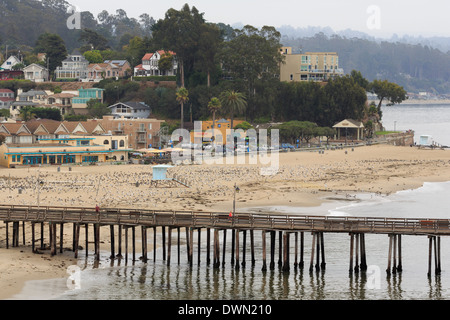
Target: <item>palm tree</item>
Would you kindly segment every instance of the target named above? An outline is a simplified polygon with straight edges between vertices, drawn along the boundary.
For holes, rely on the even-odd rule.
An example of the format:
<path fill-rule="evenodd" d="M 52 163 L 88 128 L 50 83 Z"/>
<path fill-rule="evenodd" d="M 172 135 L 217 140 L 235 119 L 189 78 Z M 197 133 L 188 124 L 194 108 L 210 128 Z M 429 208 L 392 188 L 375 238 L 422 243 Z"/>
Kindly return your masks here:
<path fill-rule="evenodd" d="M 28 106 L 24 106 L 26 107 L 21 108 L 19 112 L 19 114 L 20 118 L 24 121 L 27 121 L 32 119 L 36 117 L 35 113 L 33 112 L 32 107 Z"/>
<path fill-rule="evenodd" d="M 212 130 L 213 128 L 212 137 L 214 137 L 214 142 L 215 140 L 214 130 L 215 128 L 215 120 L 216 112 L 220 110 L 222 107 L 221 101 L 218 98 L 214 97 L 213 97 L 208 104 L 208 108 L 211 113 L 212 111 L 213 117 L 213 123 Z"/>
<path fill-rule="evenodd" d="M 233 122 L 235 113 L 242 114 L 246 109 L 247 103 L 246 98 L 244 94 L 233 90 L 228 90 L 221 93 L 219 98 L 222 103 L 224 107 L 226 112 L 230 114 L 231 124 L 231 129 L 233 129 Z"/>
<path fill-rule="evenodd" d="M 181 104 L 181 129 L 183 129 L 184 117 L 184 104 L 188 102 L 189 100 L 189 96 L 188 98 L 189 93 L 187 89 L 184 87 L 182 87 L 178 89 L 176 93 L 176 101 Z"/>

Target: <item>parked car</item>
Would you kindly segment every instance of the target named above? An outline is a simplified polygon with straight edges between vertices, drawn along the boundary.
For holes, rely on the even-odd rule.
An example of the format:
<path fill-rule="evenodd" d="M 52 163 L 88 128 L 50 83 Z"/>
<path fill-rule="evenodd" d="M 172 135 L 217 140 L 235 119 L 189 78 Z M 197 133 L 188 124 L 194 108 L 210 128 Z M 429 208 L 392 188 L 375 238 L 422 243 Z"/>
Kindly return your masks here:
<path fill-rule="evenodd" d="M 289 143 L 282 143 L 281 146 L 282 149 L 295 149 L 295 147 Z"/>

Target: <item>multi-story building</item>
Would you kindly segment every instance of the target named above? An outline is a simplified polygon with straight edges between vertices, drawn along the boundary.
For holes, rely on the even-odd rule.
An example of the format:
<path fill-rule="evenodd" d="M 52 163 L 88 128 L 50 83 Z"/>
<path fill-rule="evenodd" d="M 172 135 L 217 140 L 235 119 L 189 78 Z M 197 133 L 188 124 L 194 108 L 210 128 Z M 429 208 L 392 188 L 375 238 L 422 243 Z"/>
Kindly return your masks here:
<path fill-rule="evenodd" d="M 62 66 L 57 67 L 55 71 L 55 79 L 61 79 L 82 80 L 88 78 L 88 71 L 89 61 L 77 50 L 76 50 L 64 60 L 62 62 Z"/>
<path fill-rule="evenodd" d="M 18 89 L 17 94 L 16 101 L 11 104 L 10 109 L 10 114 L 12 118 L 18 117 L 20 113 L 22 108 L 27 107 L 34 107 L 43 106 L 47 103 L 48 95 L 45 91 L 39 90 L 30 90 L 24 93 L 22 89 Z"/>
<path fill-rule="evenodd" d="M 104 102 L 104 89 L 96 88 L 80 88 L 78 91 L 78 96 L 72 98 L 72 108 L 75 114 L 87 114 L 87 104 L 90 100 L 94 99 L 97 100 L 102 103 Z"/>
<path fill-rule="evenodd" d="M 169 70 L 160 70 L 159 66 L 159 62 L 161 58 L 166 52 L 165 50 L 160 50 L 153 53 L 146 53 L 142 59 L 142 63 L 134 68 L 134 76 L 174 76 L 177 74 L 178 64 L 175 53 L 171 51 L 167 52 L 169 54 L 173 56 L 172 68 Z"/>
<path fill-rule="evenodd" d="M 0 89 L 0 109 L 10 109 L 10 107 L 14 101 L 15 100 L 13 91 L 9 89 Z"/>
<path fill-rule="evenodd" d="M 333 78 L 344 75 L 344 70 L 339 67 L 339 55 L 335 52 L 307 52 L 300 54 L 292 54 L 292 47 L 282 47 L 279 52 L 285 56 L 284 62 L 280 65 L 280 80 L 288 82 L 293 81 L 327 81 Z"/>
<path fill-rule="evenodd" d="M 0 166 L 9 167 L 36 165 L 61 165 L 75 163 L 80 164 L 86 164 L 121 161 L 128 161 L 128 143 L 128 136 L 107 134 L 101 124 L 97 121 L 75 122 L 61 122 L 50 120 L 32 120 L 25 123 L 0 123 L 0 135 L 5 136 L 5 143 L 0 146 Z"/>
<path fill-rule="evenodd" d="M 97 82 L 109 78 L 122 78 L 128 76 L 131 68 L 129 62 L 125 60 L 107 60 L 103 63 L 99 63 L 89 64 L 88 69 L 88 76 L 87 80 L 90 81 Z"/>
<path fill-rule="evenodd" d="M 158 147 L 160 143 L 159 133 L 161 128 L 161 123 L 165 122 L 164 120 L 150 119 L 138 119 L 116 118 L 113 116 L 103 116 L 103 120 L 98 120 L 109 134 L 124 135 L 128 136 L 129 149 L 137 149 L 153 147 Z"/>
<path fill-rule="evenodd" d="M 151 113 L 151 109 L 148 105 L 143 102 L 135 102 L 132 101 L 124 103 L 120 102 L 108 107 L 111 110 L 111 114 L 116 118 L 122 118 L 133 119 L 144 118 L 144 119 L 149 117 Z"/>

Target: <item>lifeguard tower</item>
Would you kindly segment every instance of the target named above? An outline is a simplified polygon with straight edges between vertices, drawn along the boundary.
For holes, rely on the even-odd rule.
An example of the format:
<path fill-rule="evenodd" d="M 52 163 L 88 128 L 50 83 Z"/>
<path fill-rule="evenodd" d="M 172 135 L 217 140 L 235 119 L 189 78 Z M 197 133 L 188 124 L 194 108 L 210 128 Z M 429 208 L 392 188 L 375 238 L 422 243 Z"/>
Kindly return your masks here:
<path fill-rule="evenodd" d="M 170 165 L 155 165 L 157 166 L 153 166 L 153 173 L 152 177 L 151 186 L 160 187 L 158 186 L 172 187 L 176 186 L 180 184 L 186 187 L 189 187 L 187 183 L 183 180 L 178 177 L 175 176 L 171 178 L 167 177 L 167 171 L 168 169 L 174 167 Z"/>

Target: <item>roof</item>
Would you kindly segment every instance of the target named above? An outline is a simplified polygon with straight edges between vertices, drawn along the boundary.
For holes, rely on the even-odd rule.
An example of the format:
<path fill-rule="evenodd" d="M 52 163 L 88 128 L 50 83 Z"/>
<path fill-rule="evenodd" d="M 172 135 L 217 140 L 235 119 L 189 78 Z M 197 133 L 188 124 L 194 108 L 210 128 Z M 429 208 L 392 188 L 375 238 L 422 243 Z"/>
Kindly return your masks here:
<path fill-rule="evenodd" d="M 108 107 L 109 108 L 115 107 L 116 106 L 120 104 L 125 105 L 133 109 L 144 109 L 149 110 L 150 108 L 148 105 L 143 102 L 138 102 L 131 101 L 127 102 L 119 102 L 115 104 Z"/>
<path fill-rule="evenodd" d="M 146 53 L 142 59 L 143 60 L 150 60 L 150 59 L 153 55 L 153 53 L 147 53 L 147 55 Z"/>
<path fill-rule="evenodd" d="M 351 119 L 346 119 L 342 121 L 333 126 L 333 128 L 364 128 L 364 124 L 360 121 L 355 120 Z"/>
<path fill-rule="evenodd" d="M 0 89 L 0 93 L 13 93 L 15 92 L 9 89 Z"/>
<path fill-rule="evenodd" d="M 75 94 L 67 93 L 59 93 L 51 95 L 48 97 L 57 98 L 72 98 L 76 96 Z"/>
<path fill-rule="evenodd" d="M 20 93 L 19 96 L 31 96 L 42 95 L 46 95 L 48 94 L 44 91 L 40 91 L 32 89 L 33 90 L 28 90 L 30 91 Z"/>
<path fill-rule="evenodd" d="M 110 63 L 116 65 L 122 66 L 126 64 L 127 63 L 129 62 L 126 60 L 107 60 L 105 61 L 104 62 L 104 63 L 108 63 L 108 64 Z"/>
<path fill-rule="evenodd" d="M 26 70 L 32 67 L 36 67 L 42 70 L 46 70 L 48 69 L 38 64 L 34 63 L 31 64 L 23 68 L 23 70 Z"/>
<path fill-rule="evenodd" d="M 164 53 L 168 53 L 172 55 L 176 55 L 176 53 L 172 51 L 168 50 L 170 51 L 162 50 L 158 50 L 157 52 L 161 55 L 166 54 Z"/>

